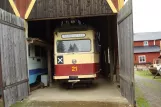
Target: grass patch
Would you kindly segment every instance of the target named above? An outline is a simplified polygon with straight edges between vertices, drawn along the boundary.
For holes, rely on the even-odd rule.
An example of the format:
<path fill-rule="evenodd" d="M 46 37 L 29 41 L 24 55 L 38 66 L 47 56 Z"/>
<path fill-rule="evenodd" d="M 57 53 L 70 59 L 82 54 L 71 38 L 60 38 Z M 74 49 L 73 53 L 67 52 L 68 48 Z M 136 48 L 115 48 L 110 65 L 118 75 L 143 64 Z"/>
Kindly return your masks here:
<path fill-rule="evenodd" d="M 3 104 L 3 102 L 0 102 L 0 107 L 4 107 Z"/>
<path fill-rule="evenodd" d="M 137 107 L 150 107 L 149 103 L 148 102 L 143 96 L 144 96 L 142 92 L 139 88 L 140 87 L 135 86 L 136 99 Z"/>
<path fill-rule="evenodd" d="M 28 105 L 26 101 L 21 101 L 23 102 L 18 102 L 12 105 L 11 107 L 27 107 L 27 105 Z"/>
<path fill-rule="evenodd" d="M 161 82 L 161 76 L 157 77 L 153 80 L 159 81 L 157 82 Z"/>
<path fill-rule="evenodd" d="M 135 71 L 135 74 L 140 76 L 149 78 L 153 78 L 153 75 L 149 72 L 151 71 Z"/>
<path fill-rule="evenodd" d="M 137 105 L 137 107 L 150 107 L 150 106 L 147 101 L 143 98 L 138 98 L 136 99 Z"/>
<path fill-rule="evenodd" d="M 3 105 L 3 101 L 1 96 L 0 101 L 0 107 L 5 107 Z"/>
<path fill-rule="evenodd" d="M 161 76 L 158 76 L 154 79 L 152 78 L 154 78 L 154 74 L 153 76 L 150 71 L 135 71 L 135 75 L 141 76 L 147 78 L 155 80 L 156 81 L 161 82 Z"/>

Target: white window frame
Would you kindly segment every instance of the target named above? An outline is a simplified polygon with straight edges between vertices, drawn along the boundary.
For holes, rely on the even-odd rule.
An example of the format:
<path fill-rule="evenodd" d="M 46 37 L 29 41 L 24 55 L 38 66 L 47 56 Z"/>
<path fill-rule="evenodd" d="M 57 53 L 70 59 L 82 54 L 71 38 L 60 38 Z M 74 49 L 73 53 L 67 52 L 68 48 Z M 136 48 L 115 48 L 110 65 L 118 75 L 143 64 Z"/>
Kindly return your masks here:
<path fill-rule="evenodd" d="M 145 55 L 141 55 L 139 56 L 138 57 L 139 63 L 145 63 L 146 61 L 146 56 Z M 142 58 L 143 56 L 145 60 L 144 61 L 140 61 L 141 56 Z"/>
<path fill-rule="evenodd" d="M 144 46 L 148 46 L 149 44 L 149 42 L 147 41 L 145 41 L 143 42 Z"/>
<path fill-rule="evenodd" d="M 149 45 L 148 41 L 145 41 L 143 42 L 144 46 L 148 46 Z"/>

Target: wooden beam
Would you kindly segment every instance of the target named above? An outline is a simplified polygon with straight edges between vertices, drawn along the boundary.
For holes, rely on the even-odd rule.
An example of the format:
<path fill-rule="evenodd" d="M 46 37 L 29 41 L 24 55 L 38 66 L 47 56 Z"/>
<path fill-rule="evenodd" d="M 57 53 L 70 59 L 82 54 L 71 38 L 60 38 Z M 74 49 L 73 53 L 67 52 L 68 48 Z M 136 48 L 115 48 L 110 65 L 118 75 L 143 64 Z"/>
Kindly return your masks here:
<path fill-rule="evenodd" d="M 9 2 L 16 16 L 20 17 L 20 14 L 13 0 L 9 0 Z"/>
<path fill-rule="evenodd" d="M 3 20 L 0 20 L 0 23 L 8 26 L 22 30 L 25 30 L 25 28 L 14 24 L 12 23 L 7 22 Z"/>
<path fill-rule="evenodd" d="M 3 86 L 3 90 L 5 90 L 11 88 L 15 86 L 17 86 L 23 83 L 25 83 L 29 81 L 30 80 L 27 79 L 20 81 L 6 86 Z"/>
<path fill-rule="evenodd" d="M 118 0 L 118 7 L 120 11 L 121 9 L 124 5 L 124 0 Z"/>
<path fill-rule="evenodd" d="M 4 98 L 3 85 L 3 79 L 2 66 L 2 60 L 1 55 L 2 57 L 1 46 L 3 45 L 0 45 L 0 86 L 2 95 L 3 103 L 3 107 L 5 104 Z M 2 43 L 2 39 L 3 39 L 1 34 L 0 35 L 0 43 Z M 3 29 L 0 29 L 0 32 L 2 32 Z M 1 28 L 1 23 L 0 26 Z"/>
<path fill-rule="evenodd" d="M 51 48 L 52 50 L 51 45 L 47 44 L 46 42 L 41 40 L 37 38 L 27 38 L 28 44 L 32 44 L 44 47 L 48 47 L 46 48 L 51 50 Z"/>
<path fill-rule="evenodd" d="M 29 16 L 31 12 L 32 8 L 33 8 L 36 1 L 37 0 L 32 0 L 27 10 L 25 15 L 25 19 L 27 19 Z"/>
<path fill-rule="evenodd" d="M 110 68 L 110 80 L 113 81 L 114 69 L 114 55 L 113 44 L 112 40 L 113 42 L 112 34 L 113 36 L 113 33 L 111 29 L 111 25 L 114 24 L 111 22 L 113 22 L 112 18 L 109 18 L 108 21 L 108 39 L 109 51 L 109 55 L 110 59 L 109 57 L 110 61 L 110 66 L 109 64 Z"/>
<path fill-rule="evenodd" d="M 52 86 L 52 78 L 51 65 L 51 51 L 49 50 L 47 51 L 48 55 L 47 53 L 48 61 L 48 74 L 49 82 L 49 86 Z"/>
<path fill-rule="evenodd" d="M 113 13 L 117 13 L 117 9 L 116 8 L 111 0 L 106 0 L 111 8 L 113 12 Z"/>
<path fill-rule="evenodd" d="M 28 76 L 27 74 L 28 77 L 27 78 L 29 79 L 29 67 L 28 69 L 29 60 L 28 49 L 28 45 L 29 47 L 27 40 L 26 42 L 26 55 L 27 63 L 26 61 L 27 65 L 27 70 Z M 24 20 L 24 24 L 25 32 L 25 37 L 28 38 L 28 22 Z M 30 85 L 28 80 L 28 94 L 30 95 L 31 90 L 30 89 Z"/>

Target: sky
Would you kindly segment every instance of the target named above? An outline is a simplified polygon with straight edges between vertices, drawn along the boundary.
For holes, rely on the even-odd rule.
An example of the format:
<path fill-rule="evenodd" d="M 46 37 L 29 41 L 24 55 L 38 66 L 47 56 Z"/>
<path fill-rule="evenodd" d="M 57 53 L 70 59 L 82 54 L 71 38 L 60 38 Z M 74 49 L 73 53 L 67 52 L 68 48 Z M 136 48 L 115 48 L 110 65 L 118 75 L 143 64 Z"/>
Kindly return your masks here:
<path fill-rule="evenodd" d="M 134 33 L 147 32 L 156 32 L 160 31 L 161 33 L 161 0 L 133 0 L 133 19 L 134 29 Z"/>

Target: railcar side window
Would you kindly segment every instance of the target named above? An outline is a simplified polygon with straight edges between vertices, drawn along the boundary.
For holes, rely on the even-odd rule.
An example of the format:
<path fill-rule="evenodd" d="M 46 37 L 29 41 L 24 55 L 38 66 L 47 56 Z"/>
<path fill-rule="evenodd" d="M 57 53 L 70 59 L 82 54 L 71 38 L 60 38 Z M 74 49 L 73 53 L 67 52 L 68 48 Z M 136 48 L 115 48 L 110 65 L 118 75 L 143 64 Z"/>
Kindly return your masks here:
<path fill-rule="evenodd" d="M 87 52 L 91 51 L 91 41 L 89 40 L 58 40 L 57 43 L 57 52 L 59 53 L 63 53 L 78 52 Z"/>

